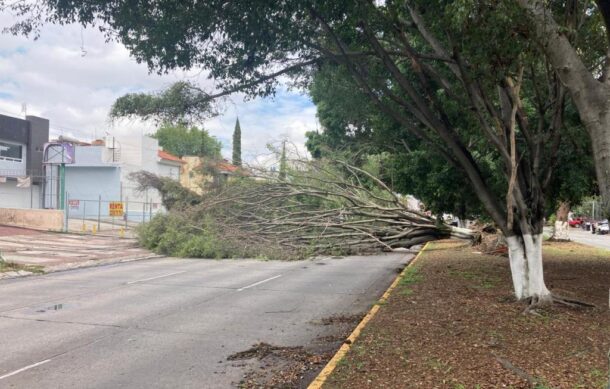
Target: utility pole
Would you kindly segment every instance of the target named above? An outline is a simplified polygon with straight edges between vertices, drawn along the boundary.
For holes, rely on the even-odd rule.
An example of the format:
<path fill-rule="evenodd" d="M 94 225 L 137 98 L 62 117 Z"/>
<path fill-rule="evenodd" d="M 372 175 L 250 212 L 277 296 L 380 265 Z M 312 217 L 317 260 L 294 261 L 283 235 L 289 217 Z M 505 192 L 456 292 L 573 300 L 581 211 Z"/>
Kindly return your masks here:
<path fill-rule="evenodd" d="M 65 147 L 63 143 L 62 142 L 61 148 L 62 146 L 62 155 L 61 162 L 59 167 L 60 191 L 59 196 L 60 194 L 60 208 L 58 209 L 64 210 L 65 208 Z"/>

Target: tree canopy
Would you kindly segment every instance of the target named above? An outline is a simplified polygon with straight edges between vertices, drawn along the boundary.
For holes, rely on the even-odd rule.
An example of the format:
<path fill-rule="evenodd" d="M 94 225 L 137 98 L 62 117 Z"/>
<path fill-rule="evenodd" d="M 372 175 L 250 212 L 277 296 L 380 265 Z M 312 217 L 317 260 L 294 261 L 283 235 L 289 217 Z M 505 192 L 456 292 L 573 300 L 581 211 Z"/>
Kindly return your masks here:
<path fill-rule="evenodd" d="M 191 83 L 180 81 L 172 85 L 167 89 L 158 93 L 133 93 L 127 94 L 117 99 L 111 108 L 110 115 L 111 118 L 133 117 L 139 117 L 145 120 L 151 119 L 166 123 L 182 124 L 185 125 L 189 123 L 197 122 L 215 115 L 216 111 L 209 95 Z"/>
<path fill-rule="evenodd" d="M 173 124 L 165 123 L 151 136 L 159 141 L 159 145 L 166 151 L 180 157 L 188 155 L 204 157 L 210 159 L 220 159 L 222 145 L 217 139 L 209 135 L 207 131 L 194 126 L 188 127 L 182 124 Z"/>

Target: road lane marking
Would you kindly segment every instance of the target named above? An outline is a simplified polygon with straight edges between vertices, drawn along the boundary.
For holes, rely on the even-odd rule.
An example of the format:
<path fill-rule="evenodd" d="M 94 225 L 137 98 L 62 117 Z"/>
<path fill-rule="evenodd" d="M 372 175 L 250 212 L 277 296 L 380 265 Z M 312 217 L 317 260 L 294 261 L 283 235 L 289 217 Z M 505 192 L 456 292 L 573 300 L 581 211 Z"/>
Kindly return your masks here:
<path fill-rule="evenodd" d="M 244 290 L 267 282 L 278 278 L 282 276 L 281 274 L 276 276 L 275 276 L 252 284 L 241 288 L 236 291 L 240 292 Z"/>
<path fill-rule="evenodd" d="M 131 284 L 148 281 L 155 280 L 161 278 L 167 277 L 183 273 L 187 272 L 185 271 L 179 271 L 181 272 L 176 272 L 172 273 L 144 279 L 142 279 L 134 281 L 127 282 L 126 284 Z"/>
<path fill-rule="evenodd" d="M 0 380 L 7 378 L 33 368 L 44 364 L 52 360 L 48 359 L 43 361 L 30 365 L 14 371 L 4 375 L 0 376 Z"/>

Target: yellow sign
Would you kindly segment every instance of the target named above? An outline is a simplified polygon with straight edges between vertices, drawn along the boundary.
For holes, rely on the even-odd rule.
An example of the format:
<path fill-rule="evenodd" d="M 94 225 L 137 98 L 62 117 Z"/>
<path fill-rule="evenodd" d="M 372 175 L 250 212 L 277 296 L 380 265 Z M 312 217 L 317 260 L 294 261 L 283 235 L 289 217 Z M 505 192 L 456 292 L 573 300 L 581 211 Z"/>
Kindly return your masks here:
<path fill-rule="evenodd" d="M 123 203 L 121 202 L 110 202 L 109 205 L 109 215 L 111 216 L 115 216 L 122 217 L 124 213 L 123 207 Z"/>

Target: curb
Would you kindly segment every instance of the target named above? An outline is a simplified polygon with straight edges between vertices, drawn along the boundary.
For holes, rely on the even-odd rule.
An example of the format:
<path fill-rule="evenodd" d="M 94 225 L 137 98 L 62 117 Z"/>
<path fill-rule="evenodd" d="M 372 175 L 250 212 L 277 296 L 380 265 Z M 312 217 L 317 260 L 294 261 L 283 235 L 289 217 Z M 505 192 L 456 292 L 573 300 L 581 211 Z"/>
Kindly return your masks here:
<path fill-rule="evenodd" d="M 424 246 L 418 253 L 407 265 L 403 270 L 396 278 L 379 300 L 365 316 L 331 359 L 306 389 L 321 389 L 327 379 L 332 373 L 341 359 L 343 359 L 364 328 L 380 309 L 379 303 L 385 302 L 403 277 L 405 273 L 419 258 L 428 246 L 429 242 L 424 245 Z"/>
<path fill-rule="evenodd" d="M 96 267 L 100 267 L 143 260 L 157 259 L 167 257 L 163 255 L 153 254 L 139 256 L 125 257 L 114 262 L 80 263 L 76 266 L 70 267 L 61 267 L 48 269 L 42 273 L 29 272 L 28 274 L 20 274 L 5 276 L 0 272 L 0 281 L 9 280 L 27 277 L 42 276 L 55 273 Z"/>

